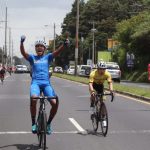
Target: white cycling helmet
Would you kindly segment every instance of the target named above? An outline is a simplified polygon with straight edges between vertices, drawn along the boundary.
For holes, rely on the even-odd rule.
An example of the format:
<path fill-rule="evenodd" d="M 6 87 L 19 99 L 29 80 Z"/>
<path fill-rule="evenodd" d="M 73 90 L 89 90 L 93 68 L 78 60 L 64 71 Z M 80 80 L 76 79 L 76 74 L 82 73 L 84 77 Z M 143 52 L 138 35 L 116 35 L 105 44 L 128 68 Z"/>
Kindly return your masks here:
<path fill-rule="evenodd" d="M 100 69 L 98 68 L 102 69 L 106 69 L 107 67 L 105 62 L 103 61 L 101 61 L 97 63 L 97 68 Z"/>
<path fill-rule="evenodd" d="M 42 40 L 38 40 L 35 42 L 35 46 L 39 45 L 43 45 L 46 49 L 46 43 Z"/>

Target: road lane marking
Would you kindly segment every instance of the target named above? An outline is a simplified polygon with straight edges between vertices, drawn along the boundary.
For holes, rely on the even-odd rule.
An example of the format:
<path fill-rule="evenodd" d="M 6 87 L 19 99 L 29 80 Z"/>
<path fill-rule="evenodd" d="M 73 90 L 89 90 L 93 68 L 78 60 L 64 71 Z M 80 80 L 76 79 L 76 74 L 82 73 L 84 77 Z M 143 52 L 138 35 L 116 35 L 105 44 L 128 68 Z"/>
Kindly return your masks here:
<path fill-rule="evenodd" d="M 143 101 L 136 98 L 135 98 L 128 96 L 116 93 L 116 95 L 127 98 L 127 101 L 129 99 L 137 102 L 145 104 L 150 105 L 150 102 Z"/>
<path fill-rule="evenodd" d="M 112 130 L 111 132 L 110 130 L 108 134 L 150 134 L 150 130 Z M 83 133 L 88 135 L 89 134 L 94 133 L 96 132 L 92 130 L 88 131 L 85 131 L 83 128 L 84 132 L 78 131 L 53 131 L 52 134 L 79 134 Z M 7 131 L 3 132 L 0 132 L 0 135 L 16 135 L 21 134 L 19 135 L 28 134 L 32 134 L 32 132 L 28 131 Z M 101 133 L 100 131 L 98 132 L 96 133 L 98 133 L 102 134 Z"/>
<path fill-rule="evenodd" d="M 11 134 L 28 134 L 32 132 L 24 131 L 8 131 L 6 132 L 0 132 L 0 135 Z"/>
<path fill-rule="evenodd" d="M 130 133 L 135 134 L 146 134 L 144 133 L 150 134 L 150 130 L 120 130 L 116 131 L 110 131 L 110 134 L 119 134 L 123 133 L 130 134 Z"/>
<path fill-rule="evenodd" d="M 32 134 L 32 132 L 28 131 L 9 131 L 5 132 L 0 132 L 0 135 L 11 135 L 24 134 Z M 79 131 L 53 131 L 52 134 L 75 134 L 79 133 Z"/>
<path fill-rule="evenodd" d="M 78 123 L 74 118 L 68 118 L 73 125 L 77 128 L 79 132 L 84 133 L 88 132 L 84 130 Z"/>

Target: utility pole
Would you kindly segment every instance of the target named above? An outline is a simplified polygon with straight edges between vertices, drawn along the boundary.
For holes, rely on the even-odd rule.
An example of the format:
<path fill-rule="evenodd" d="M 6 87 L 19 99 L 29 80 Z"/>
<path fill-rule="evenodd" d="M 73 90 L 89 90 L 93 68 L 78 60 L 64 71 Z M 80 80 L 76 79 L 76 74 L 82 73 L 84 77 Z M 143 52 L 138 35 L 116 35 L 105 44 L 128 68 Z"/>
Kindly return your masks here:
<path fill-rule="evenodd" d="M 11 57 L 11 61 L 12 67 L 14 65 L 13 54 L 14 56 L 13 51 L 13 40 L 12 42 L 12 51 L 11 55 L 12 53 Z"/>
<path fill-rule="evenodd" d="M 76 42 L 75 47 L 75 75 L 77 75 L 77 71 L 78 59 L 78 41 L 79 27 L 79 0 L 75 0 L 77 1 L 77 8 L 76 21 L 76 40 L 75 44 Z"/>
<path fill-rule="evenodd" d="M 9 64 L 11 67 L 11 28 L 9 28 Z"/>
<path fill-rule="evenodd" d="M 93 20 L 93 28 L 91 30 L 93 34 L 93 38 L 92 51 L 92 63 L 94 66 L 95 62 L 95 33 L 96 31 L 95 26 L 95 22 Z"/>
<path fill-rule="evenodd" d="M 4 66 L 4 56 L 5 52 L 4 54 L 5 49 L 4 51 L 4 47 L 3 45 L 2 54 L 2 63 Z"/>
<path fill-rule="evenodd" d="M 4 53 L 5 57 L 4 55 L 5 58 L 4 61 L 5 59 L 4 64 L 7 64 L 7 6 L 6 8 L 5 21 L 5 47 L 4 45 L 5 49 L 4 47 L 5 51 Z"/>
<path fill-rule="evenodd" d="M 53 51 L 55 51 L 56 47 L 55 49 L 56 45 L 55 47 L 56 44 L 55 42 L 56 36 L 56 26 L 54 22 L 54 40 L 53 47 Z"/>

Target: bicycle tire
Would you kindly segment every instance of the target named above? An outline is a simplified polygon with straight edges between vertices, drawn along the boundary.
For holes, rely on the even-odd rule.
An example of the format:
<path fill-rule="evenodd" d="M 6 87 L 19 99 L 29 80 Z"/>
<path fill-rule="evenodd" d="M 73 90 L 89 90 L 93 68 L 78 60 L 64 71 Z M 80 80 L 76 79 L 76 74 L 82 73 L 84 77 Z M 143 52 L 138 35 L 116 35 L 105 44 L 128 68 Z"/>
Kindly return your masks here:
<path fill-rule="evenodd" d="M 96 132 L 98 128 L 98 123 L 99 125 L 97 114 L 95 113 L 91 115 L 92 124 L 93 126 L 93 130 Z"/>
<path fill-rule="evenodd" d="M 108 115 L 106 106 L 104 102 L 102 102 L 100 108 L 99 116 L 100 120 L 101 127 L 102 133 L 104 137 L 107 135 L 108 129 Z M 105 122 L 105 126 L 104 124 Z"/>
<path fill-rule="evenodd" d="M 40 141 L 41 128 L 40 123 L 41 125 L 41 117 L 40 112 L 37 118 L 37 124 L 36 122 L 37 130 L 37 134 L 38 140 Z M 39 142 L 39 146 L 40 146 L 40 142 Z"/>
<path fill-rule="evenodd" d="M 47 120 L 46 113 L 44 110 L 41 114 L 40 130 L 39 139 L 39 147 L 40 147 L 44 150 L 46 150 L 46 138 L 47 124 Z"/>

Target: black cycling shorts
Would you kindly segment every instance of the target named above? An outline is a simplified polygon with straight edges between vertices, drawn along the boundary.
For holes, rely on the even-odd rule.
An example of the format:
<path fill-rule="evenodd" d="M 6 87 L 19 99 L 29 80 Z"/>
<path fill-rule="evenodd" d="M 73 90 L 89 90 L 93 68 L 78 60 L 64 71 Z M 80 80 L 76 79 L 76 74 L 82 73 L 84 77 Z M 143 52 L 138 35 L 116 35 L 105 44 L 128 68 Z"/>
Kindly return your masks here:
<path fill-rule="evenodd" d="M 100 94 L 104 92 L 104 85 L 102 84 L 97 84 L 93 82 L 93 86 L 94 90 L 96 90 L 98 94 Z"/>

